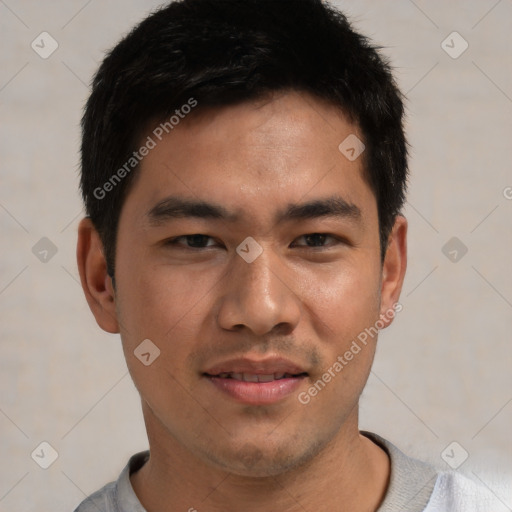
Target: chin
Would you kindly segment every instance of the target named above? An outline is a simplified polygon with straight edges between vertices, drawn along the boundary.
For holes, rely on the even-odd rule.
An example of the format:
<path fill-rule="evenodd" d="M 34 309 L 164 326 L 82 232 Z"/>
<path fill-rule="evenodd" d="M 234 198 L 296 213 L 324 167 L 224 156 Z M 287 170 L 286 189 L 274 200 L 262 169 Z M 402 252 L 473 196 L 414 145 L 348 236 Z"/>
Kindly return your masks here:
<path fill-rule="evenodd" d="M 306 465 L 320 452 L 325 443 L 319 441 L 306 448 L 299 451 L 297 443 L 291 443 L 280 448 L 268 444 L 259 446 L 248 442 L 238 447 L 233 447 L 222 452 L 211 450 L 204 454 L 210 463 L 223 470 L 241 476 L 257 478 L 274 477 Z"/>

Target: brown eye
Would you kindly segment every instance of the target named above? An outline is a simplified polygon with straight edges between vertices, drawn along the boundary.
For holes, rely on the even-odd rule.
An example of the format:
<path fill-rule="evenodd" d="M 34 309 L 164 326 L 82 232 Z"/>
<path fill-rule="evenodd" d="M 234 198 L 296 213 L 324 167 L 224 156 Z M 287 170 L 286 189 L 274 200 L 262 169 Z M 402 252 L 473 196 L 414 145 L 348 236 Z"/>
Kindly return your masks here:
<path fill-rule="evenodd" d="M 206 235 L 200 234 L 193 234 L 191 235 L 184 235 L 172 238 L 166 241 L 165 245 L 176 246 L 183 246 L 182 241 L 186 242 L 184 246 L 186 248 L 197 249 L 211 247 L 211 245 L 206 245 L 208 240 L 208 239 L 213 240 L 212 237 Z"/>
<path fill-rule="evenodd" d="M 319 247 L 321 248 L 336 244 L 340 242 L 337 238 L 331 235 L 323 233 L 312 233 L 310 234 L 306 234 L 301 236 L 296 240 L 305 239 L 307 247 Z M 331 239 L 336 243 L 332 244 L 325 245 L 326 240 Z"/>

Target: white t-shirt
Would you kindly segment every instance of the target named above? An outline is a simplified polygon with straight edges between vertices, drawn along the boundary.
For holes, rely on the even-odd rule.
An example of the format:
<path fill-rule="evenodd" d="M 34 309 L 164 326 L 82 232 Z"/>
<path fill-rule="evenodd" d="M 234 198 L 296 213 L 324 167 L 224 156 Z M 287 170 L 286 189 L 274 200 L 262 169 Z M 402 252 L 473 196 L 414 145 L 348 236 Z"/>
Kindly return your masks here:
<path fill-rule="evenodd" d="M 473 480 L 456 473 L 444 473 L 439 475 L 431 497 L 424 512 L 510 512 L 511 510 L 500 497 L 491 490 L 476 484 Z"/>

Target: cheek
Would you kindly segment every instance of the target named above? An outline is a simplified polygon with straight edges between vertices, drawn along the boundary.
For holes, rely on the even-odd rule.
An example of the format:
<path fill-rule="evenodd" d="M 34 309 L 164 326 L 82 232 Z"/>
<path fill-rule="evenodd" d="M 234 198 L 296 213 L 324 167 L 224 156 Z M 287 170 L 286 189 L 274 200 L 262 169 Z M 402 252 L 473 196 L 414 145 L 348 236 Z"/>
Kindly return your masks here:
<path fill-rule="evenodd" d="M 176 403 L 186 403 L 187 396 L 184 390 L 195 379 L 186 363 L 187 356 L 201 340 L 200 329 L 205 317 L 208 300 L 206 293 L 211 287 L 205 279 L 199 280 L 197 286 L 189 273 L 160 266 L 120 275 L 119 300 L 118 311 L 121 321 L 121 334 L 126 361 L 135 384 L 141 394 L 148 403 L 153 405 L 170 400 Z M 137 279 L 129 280 L 128 275 L 136 275 Z M 143 347 L 146 342 L 147 348 L 138 348 Z"/>
<path fill-rule="evenodd" d="M 380 298 L 379 287 L 379 274 L 369 268 L 365 269 L 358 266 L 340 265 L 323 273 L 305 274 L 301 277 L 303 284 L 304 303 L 308 304 L 313 316 L 312 323 L 317 322 L 317 327 L 328 339 L 345 340 L 355 336 L 378 319 Z"/>
<path fill-rule="evenodd" d="M 379 317 L 379 274 L 360 271 L 346 268 L 333 273 L 322 280 L 309 279 L 307 302 L 312 313 L 311 323 L 323 349 L 323 361 L 318 373 L 312 375 L 310 385 L 299 398 L 299 402 L 305 406 L 311 415 L 322 419 L 324 429 L 337 429 L 346 419 L 357 403 L 368 378 L 375 352 L 375 342 L 377 338 L 369 336 L 367 330 L 374 326 Z"/>
<path fill-rule="evenodd" d="M 186 331 L 195 325 L 200 325 L 199 315 L 204 314 L 203 309 L 208 299 L 208 291 L 215 286 L 215 276 L 204 274 L 200 276 L 191 274 L 186 268 L 173 268 L 163 265 L 156 265 L 146 269 L 135 269 L 125 274 L 120 296 L 120 308 L 121 319 L 130 336 L 145 337 L 158 339 L 163 343 L 167 343 L 169 338 L 176 338 L 176 332 L 179 338 L 187 337 Z M 137 279 L 130 279 L 128 275 L 136 275 Z"/>
<path fill-rule="evenodd" d="M 207 299 L 204 294 L 208 289 L 204 280 L 200 280 L 201 285 L 195 286 L 195 282 L 188 273 L 162 266 L 119 274 L 123 279 L 120 287 L 119 304 L 118 310 L 122 321 L 121 333 L 126 361 L 134 382 L 143 398 L 154 411 L 162 409 L 167 402 L 185 404 L 190 399 L 186 390 L 190 391 L 190 383 L 194 381 L 193 370 L 186 365 L 186 359 L 189 353 L 201 339 L 198 333 L 205 314 Z M 137 275 L 136 279 L 129 280 L 128 275 Z"/>

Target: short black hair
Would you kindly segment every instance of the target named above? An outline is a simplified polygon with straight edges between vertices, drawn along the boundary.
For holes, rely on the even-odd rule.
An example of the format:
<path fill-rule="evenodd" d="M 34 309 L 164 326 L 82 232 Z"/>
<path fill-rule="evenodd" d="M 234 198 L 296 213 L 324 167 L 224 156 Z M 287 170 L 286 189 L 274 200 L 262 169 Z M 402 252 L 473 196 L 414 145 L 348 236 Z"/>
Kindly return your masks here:
<path fill-rule="evenodd" d="M 407 144 L 403 127 L 404 108 L 403 97 L 394 80 L 390 64 L 367 38 L 355 31 L 342 13 L 322 0 L 177 0 L 159 9 L 141 22 L 109 52 L 95 75 L 82 120 L 81 169 L 80 186 L 87 213 L 100 236 L 104 247 L 109 275 L 114 276 L 117 228 L 122 205 L 138 167 L 134 152 L 140 145 L 144 130 L 152 120 L 163 121 L 184 105 L 219 108 L 264 97 L 275 91 L 298 90 L 328 102 L 340 110 L 360 128 L 366 149 L 363 154 L 364 176 L 375 194 L 378 209 L 381 256 L 383 260 L 391 229 L 405 199 L 407 175 Z"/>

